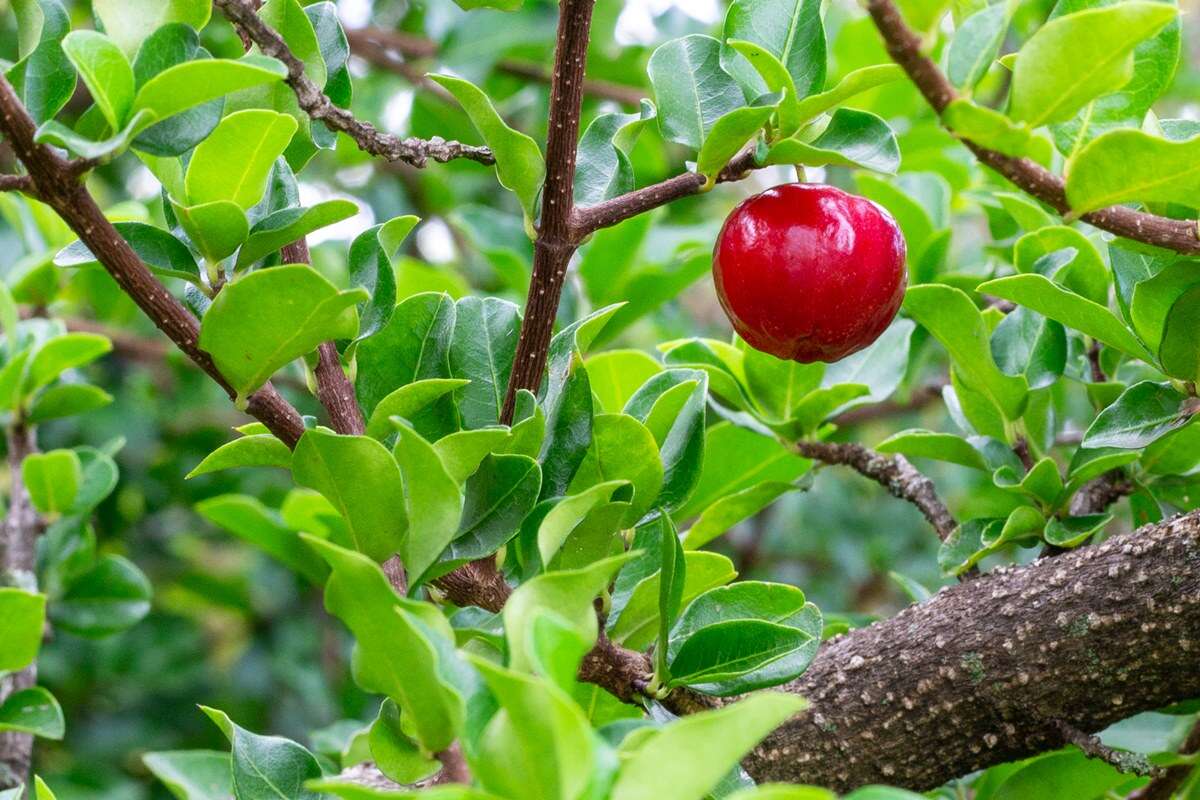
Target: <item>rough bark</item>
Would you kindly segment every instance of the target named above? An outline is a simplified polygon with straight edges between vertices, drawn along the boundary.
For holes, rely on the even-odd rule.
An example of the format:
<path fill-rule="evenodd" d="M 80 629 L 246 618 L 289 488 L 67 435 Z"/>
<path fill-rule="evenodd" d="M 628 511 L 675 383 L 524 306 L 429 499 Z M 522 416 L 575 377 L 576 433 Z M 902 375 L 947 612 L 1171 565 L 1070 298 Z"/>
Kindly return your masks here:
<path fill-rule="evenodd" d="M 816 784 L 839 790 L 880 782 L 923 791 L 973 771 L 1063 746 L 1060 720 L 1090 734 L 1135 714 L 1200 695 L 1200 510 L 1026 567 L 999 568 L 986 576 L 941 591 L 934 598 L 866 628 L 855 630 L 824 645 L 808 672 L 786 688 L 809 699 L 813 707 L 778 730 L 746 762 L 755 779 Z"/>

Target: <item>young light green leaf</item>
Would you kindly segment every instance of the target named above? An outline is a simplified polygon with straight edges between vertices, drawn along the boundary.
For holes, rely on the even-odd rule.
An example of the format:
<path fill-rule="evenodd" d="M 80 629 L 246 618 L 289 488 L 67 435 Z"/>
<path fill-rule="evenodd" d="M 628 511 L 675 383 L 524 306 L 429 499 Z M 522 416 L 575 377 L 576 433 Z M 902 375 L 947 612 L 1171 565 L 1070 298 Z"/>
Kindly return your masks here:
<path fill-rule="evenodd" d="M 228 59 L 203 59 L 185 62 L 167 68 L 153 76 L 138 89 L 132 108 L 134 112 L 148 110 L 160 121 L 223 96 L 266 84 L 279 83 L 287 74 L 286 68 L 280 61 L 255 55 L 236 60 Z"/>
<path fill-rule="evenodd" d="M 1167 374 L 1184 380 L 1194 382 L 1200 379 L 1200 343 L 1197 339 L 1196 332 L 1200 323 L 1200 285 L 1196 285 L 1184 292 L 1175 303 L 1168 314 L 1159 348 L 1159 361 Z"/>
<path fill-rule="evenodd" d="M 70 19 L 60 0 L 13 0 L 12 9 L 16 15 L 18 32 L 19 60 L 6 70 L 6 77 L 36 123 L 41 124 L 53 119 L 74 93 L 76 86 L 76 73 L 60 45 L 71 29 Z"/>
<path fill-rule="evenodd" d="M 647 68 L 659 109 L 659 125 L 665 139 L 699 150 L 718 119 L 744 105 L 744 96 L 736 81 L 721 66 L 721 43 L 709 36 L 694 34 L 666 42 L 655 50 L 648 63 Z M 747 67 L 757 79 L 757 74 Z"/>
<path fill-rule="evenodd" d="M 366 436 L 343 436 L 318 429 L 304 432 L 293 453 L 292 470 L 296 483 L 319 492 L 343 515 L 357 550 L 378 561 L 383 562 L 403 549 L 407 523 L 404 512 L 404 489 L 400 471 L 395 459 L 380 443 Z"/>
<path fill-rule="evenodd" d="M 644 127 L 657 117 L 657 108 L 648 100 L 642 100 L 638 114 L 609 113 L 598 115 L 588 126 L 579 142 L 574 188 L 574 197 L 577 205 L 586 206 L 595 204 L 632 190 L 635 185 L 634 169 L 629 154 Z"/>
<path fill-rule="evenodd" d="M 905 73 L 898 65 L 889 63 L 866 66 L 850 72 L 831 89 L 800 100 L 796 112 L 801 122 L 810 120 L 849 99 L 865 91 L 902 79 Z"/>
<path fill-rule="evenodd" d="M 242 436 L 219 447 L 207 456 L 190 472 L 184 477 L 188 479 L 213 472 L 240 467 L 281 467 L 290 470 L 292 458 L 291 452 L 287 445 L 270 433 L 264 434 Z"/>
<path fill-rule="evenodd" d="M 27 420 L 31 423 L 38 423 L 53 419 L 77 415 L 101 408 L 112 402 L 112 396 L 98 387 L 88 384 L 62 384 L 47 389 L 36 398 L 27 415 Z"/>
<path fill-rule="evenodd" d="M 178 800 L 225 800 L 233 795 L 233 790 L 230 754 L 222 751 L 192 750 L 150 752 L 142 756 L 142 761 L 146 768 L 167 787 Z"/>
<path fill-rule="evenodd" d="M 209 498 L 194 505 L 197 513 L 209 521 L 255 547 L 306 578 L 311 583 L 318 586 L 323 584 L 328 575 L 326 564 L 301 542 L 297 531 L 284 523 L 277 512 L 268 508 L 256 498 L 246 495 L 230 494 Z"/>
<path fill-rule="evenodd" d="M 676 512 L 676 518 L 684 519 L 698 514 L 719 500 L 755 486 L 765 481 L 791 483 L 809 470 L 810 462 L 797 456 L 774 438 L 722 421 L 706 430 L 705 457 L 702 472 L 696 488 L 690 500 Z"/>
<path fill-rule="evenodd" d="M 435 449 L 410 427 L 400 421 L 396 426 L 398 435 L 394 453 L 404 479 L 404 493 L 410 531 L 402 549 L 403 561 L 415 585 L 457 534 L 463 507 L 463 498 L 457 482 L 446 471 Z"/>
<path fill-rule="evenodd" d="M 756 43 L 742 40 L 731 40 L 725 43 L 742 55 L 756 70 L 764 82 L 768 91 L 780 96 L 777 108 L 778 116 L 776 133 L 778 137 L 785 138 L 795 134 L 804 120 L 800 115 L 797 91 L 793 78 L 781 61 L 770 51 Z M 763 105 L 756 101 L 755 106 Z M 737 152 L 736 148 L 730 155 Z M 708 174 L 702 170 L 702 174 Z"/>
<path fill-rule="evenodd" d="M 25 392 L 31 392 L 48 384 L 61 376 L 65 371 L 83 366 L 110 352 L 112 348 L 111 341 L 103 335 L 84 332 L 71 332 L 51 338 L 35 352 L 29 365 L 25 381 Z"/>
<path fill-rule="evenodd" d="M 185 188 L 188 203 L 193 206 L 222 201 L 232 202 L 246 211 L 261 201 L 271 169 L 277 158 L 282 155 L 298 126 L 292 117 L 265 109 L 250 109 L 236 112 L 224 118 L 211 135 L 197 146 L 189 163 L 185 177 Z"/>
<path fill-rule="evenodd" d="M 1116 204 L 1132 201 L 1174 203 L 1192 207 L 1200 205 L 1196 195 L 1200 190 L 1200 136 L 1176 142 L 1137 130 L 1114 130 L 1100 136 L 1088 144 L 1072 158 L 1067 174 L 1066 193 L 1073 213 L 1079 214 Z"/>
<path fill-rule="evenodd" d="M 238 254 L 235 268 L 240 269 L 250 265 L 317 230 L 354 216 L 358 211 L 358 205 L 350 200 L 336 199 L 318 203 L 310 208 L 287 208 L 271 214 L 255 223 L 250 230 L 249 235 Z"/>
<path fill-rule="evenodd" d="M 1011 101 L 1011 115 L 1032 127 L 1069 120 L 1089 101 L 1123 87 L 1133 75 L 1133 47 L 1174 20 L 1178 12 L 1175 7 L 1162 3 L 1135 0 L 1099 8 L 1084 10 L 1052 20 L 1040 28 L 1022 48 L 1013 71 Z"/>
<path fill-rule="evenodd" d="M 782 140 L 771 146 L 764 164 L 835 165 L 866 168 L 893 175 L 899 167 L 900 155 L 895 133 L 884 120 L 869 112 L 842 108 L 835 111 L 824 130 L 809 143 L 795 138 Z"/>
<path fill-rule="evenodd" d="M 951 42 L 947 59 L 947 75 L 957 88 L 970 92 L 985 75 L 998 53 L 1008 27 L 1010 10 L 1007 3 L 1001 1 L 971 15 L 958 27 Z"/>
<path fill-rule="evenodd" d="M 516 194 L 528 220 L 536 218 L 538 198 L 545 175 L 545 166 L 540 149 L 532 138 L 508 126 L 499 115 L 485 93 L 468 81 L 445 75 L 430 75 L 432 79 L 454 95 L 495 156 L 498 178 L 503 186 Z"/>
<path fill-rule="evenodd" d="M 315 270 L 307 265 L 289 265 L 254 272 L 240 277 L 223 288 L 202 320 L 198 345 L 211 355 L 223 376 L 242 398 L 259 388 L 279 369 L 293 360 L 315 350 L 323 341 L 353 338 L 358 330 L 358 317 L 354 306 L 366 298 L 365 290 L 359 289 L 341 292 Z"/>
<path fill-rule="evenodd" d="M 942 112 L 942 122 L 955 134 L 979 145 L 1016 158 L 1027 157 L 1044 166 L 1051 164 L 1052 152 L 1051 143 L 1028 128 L 1015 123 L 1002 113 L 959 97 L 951 102 Z"/>
<path fill-rule="evenodd" d="M 600 402 L 600 409 L 609 413 L 619 412 L 626 404 L 632 395 L 651 377 L 663 368 L 651 355 L 635 350 L 610 350 L 588 357 L 585 363 L 593 392 Z"/>
<path fill-rule="evenodd" d="M 442 764 L 421 751 L 420 746 L 404 731 L 402 715 L 397 704 L 389 698 L 381 704 L 379 713 L 368 734 L 368 744 L 371 757 L 384 775 L 396 782 L 414 783 L 438 773 Z"/>
<path fill-rule="evenodd" d="M 656 570 L 654 574 L 638 582 L 620 614 L 610 625 L 610 634 L 613 640 L 633 649 L 640 649 L 649 645 L 656 635 L 660 618 L 659 602 L 660 594 L 660 575 Z M 683 571 L 685 577 L 680 606 L 685 607 L 696 597 L 708 590 L 728 583 L 736 577 L 732 562 L 722 555 L 705 551 L 690 551 L 685 554 Z"/>
<path fill-rule="evenodd" d="M 93 11 L 103 24 L 104 29 L 127 55 L 131 55 L 136 52 L 140 44 L 155 31 L 169 23 L 183 23 L 197 30 L 204 28 L 211 15 L 211 3 L 201 0 L 95 0 L 92 4 Z"/>
<path fill-rule="evenodd" d="M 20 466 L 21 479 L 35 509 L 43 514 L 58 515 L 70 510 L 74 505 L 82 478 L 82 466 L 78 455 L 73 450 L 60 449 L 42 453 L 34 453 L 25 457 Z"/>
<path fill-rule="evenodd" d="M 650 736 L 623 762 L 611 794 L 612 800 L 654 800 L 668 796 L 675 800 L 700 800 L 762 739 L 778 726 L 807 707 L 807 701 L 793 695 L 768 692 L 756 695 L 716 711 L 709 711 L 679 719 Z"/>
<path fill-rule="evenodd" d="M 801 486 L 793 483 L 777 481 L 765 481 L 723 497 L 708 506 L 685 533 L 683 543 L 687 549 L 697 550 L 724 533 L 743 520 L 753 517 L 784 494 L 800 490 Z"/>
<path fill-rule="evenodd" d="M 35 660 L 39 651 L 45 627 L 46 596 L 13 587 L 0 587 L 0 640 L 5 641 L 5 646 L 0 652 L 0 671 L 15 672 L 25 668 Z"/>
<path fill-rule="evenodd" d="M 952 434 L 940 433 L 917 429 L 910 429 L 892 435 L 876 446 L 876 452 L 889 454 L 897 452 L 906 456 L 931 458 L 980 470 L 987 470 L 988 466 L 981 453 L 966 440 Z"/>
<path fill-rule="evenodd" d="M 1021 274 L 984 282 L 977 291 L 1010 300 L 1094 338 L 1112 347 L 1136 358 L 1152 360 L 1151 356 L 1124 324 L 1106 308 L 1058 285 L 1040 274 Z"/>
<path fill-rule="evenodd" d="M 626 525 L 633 525 L 652 508 L 663 486 L 664 472 L 658 453 L 658 446 L 651 431 L 635 418 L 625 414 L 597 414 L 593 424 L 592 443 L 572 482 L 568 491 L 573 494 L 606 482 L 617 481 L 629 481 L 633 489 L 633 500 L 625 519 Z"/>
<path fill-rule="evenodd" d="M 802 98 L 821 90 L 825 81 L 827 58 L 821 6 L 819 0 L 782 0 L 766 3 L 755 0 L 734 0 L 725 18 L 723 37 L 726 41 L 735 40 L 749 41 L 764 48 L 785 66 L 792 78 L 797 96 Z M 747 87 L 749 97 L 756 97 L 768 90 L 755 70 L 729 46 L 721 50 L 721 65 Z"/>
<path fill-rule="evenodd" d="M 322 55 L 319 41 L 312 21 L 305 12 L 305 5 L 297 0 L 267 0 L 262 6 L 259 12 L 261 19 L 282 37 L 290 50 L 304 65 L 304 73 L 318 88 L 323 89 L 328 79 L 328 73 L 325 61 Z"/>
<path fill-rule="evenodd" d="M 1097 514 L 1084 516 L 1051 519 L 1045 529 L 1044 536 L 1047 543 L 1056 547 L 1067 548 L 1078 547 L 1104 528 L 1113 518 L 1113 514 Z"/>
<path fill-rule="evenodd" d="M 61 740 L 65 733 L 65 723 L 61 707 L 55 697 L 47 690 L 41 687 L 33 687 L 12 693 L 0 706 L 0 731 L 8 731 L 31 734 L 37 737 L 54 740 Z"/>
<path fill-rule="evenodd" d="M 469 382 L 464 380 L 443 378 L 419 380 L 400 387 L 385 397 L 376 405 L 366 426 L 366 435 L 382 440 L 395 431 L 391 420 L 392 416 L 410 420 L 431 404 L 453 391 L 461 388 Z"/>
<path fill-rule="evenodd" d="M 135 82 L 133 71 L 129 61 L 119 47 L 105 35 L 94 31 L 76 30 L 67 35 L 62 42 L 62 48 L 84 81 L 94 101 L 113 131 L 119 131 L 129 119 L 134 102 Z"/>
<path fill-rule="evenodd" d="M 1084 436 L 1083 446 L 1089 448 L 1111 447 L 1125 449 L 1143 448 L 1162 436 L 1187 424 L 1193 413 L 1188 396 L 1177 390 L 1170 384 L 1142 381 L 1126 389 L 1115 402 L 1098 415 Z"/>
<path fill-rule="evenodd" d="M 706 186 L 710 187 L 715 184 L 717 177 L 725 166 L 765 125 L 778 106 L 772 105 L 739 108 L 726 114 L 716 121 L 705 138 L 698 155 L 696 171 L 706 177 Z"/>
<path fill-rule="evenodd" d="M 238 249 L 245 241 L 249 232 L 249 222 L 244 210 L 232 201 L 220 201 L 192 206 L 183 206 L 171 200 L 171 209 L 180 225 L 204 258 L 211 264 L 217 264 Z"/>

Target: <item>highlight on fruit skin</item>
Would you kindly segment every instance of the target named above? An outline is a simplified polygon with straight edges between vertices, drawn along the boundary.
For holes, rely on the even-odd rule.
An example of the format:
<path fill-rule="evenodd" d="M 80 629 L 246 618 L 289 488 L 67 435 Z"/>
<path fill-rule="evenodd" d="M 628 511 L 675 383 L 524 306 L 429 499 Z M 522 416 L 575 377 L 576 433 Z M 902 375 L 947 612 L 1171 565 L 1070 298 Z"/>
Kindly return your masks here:
<path fill-rule="evenodd" d="M 898 313 L 907 283 L 905 241 L 894 218 L 878 204 L 828 185 L 793 183 L 775 187 L 742 202 L 729 215 L 716 241 L 712 274 L 720 303 L 738 335 L 754 348 L 778 357 L 803 363 L 837 361 L 872 344 L 884 331 Z"/>

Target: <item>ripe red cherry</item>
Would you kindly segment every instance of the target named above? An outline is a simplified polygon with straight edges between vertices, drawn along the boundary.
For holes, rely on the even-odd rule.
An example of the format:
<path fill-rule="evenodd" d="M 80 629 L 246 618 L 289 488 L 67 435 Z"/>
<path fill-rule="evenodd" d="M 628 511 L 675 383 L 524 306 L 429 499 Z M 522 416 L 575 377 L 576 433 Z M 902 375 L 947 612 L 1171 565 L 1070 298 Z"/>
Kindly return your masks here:
<path fill-rule="evenodd" d="M 876 203 L 827 185 L 791 184 L 775 187 L 741 203 L 729 216 L 716 242 L 713 273 L 719 300 L 737 332 L 750 346 L 778 357 L 805 363 L 816 361 L 833 362 L 871 345 L 897 315 L 907 282 L 904 239 L 893 217 Z"/>

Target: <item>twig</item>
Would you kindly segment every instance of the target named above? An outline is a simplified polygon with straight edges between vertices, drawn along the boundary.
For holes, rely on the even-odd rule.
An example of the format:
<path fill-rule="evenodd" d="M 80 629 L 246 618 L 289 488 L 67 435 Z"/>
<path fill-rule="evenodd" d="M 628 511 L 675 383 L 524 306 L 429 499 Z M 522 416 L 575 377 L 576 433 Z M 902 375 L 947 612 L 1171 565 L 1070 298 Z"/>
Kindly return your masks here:
<path fill-rule="evenodd" d="M 957 526 L 957 522 L 938 495 L 932 481 L 918 470 L 901 455 L 888 456 L 877 453 L 856 443 L 835 443 L 804 440 L 794 443 L 793 448 L 798 455 L 833 465 L 847 466 L 880 484 L 891 494 L 916 506 L 931 524 L 941 540 L 945 541 Z"/>
<path fill-rule="evenodd" d="M 437 753 L 435 757 L 442 765 L 442 770 L 430 783 L 430 785 L 459 784 L 471 784 L 471 774 L 459 745 L 456 741 L 450 747 Z"/>
<path fill-rule="evenodd" d="M 1103 383 L 1107 381 L 1107 377 L 1104 371 L 1100 359 L 1101 351 L 1100 342 L 1093 340 L 1087 351 L 1087 356 L 1090 368 L 1092 381 L 1095 383 Z"/>
<path fill-rule="evenodd" d="M 864 423 L 921 410 L 941 399 L 943 390 L 948 382 L 943 379 L 912 390 L 907 402 L 886 401 L 854 408 L 835 417 L 832 421 L 839 426 L 846 426 Z"/>
<path fill-rule="evenodd" d="M 290 50 L 282 38 L 260 18 L 248 0 L 214 0 L 214 4 L 244 36 L 255 43 L 265 55 L 278 59 L 288 70 L 287 83 L 293 89 L 300 107 L 310 118 L 323 122 L 329 129 L 347 134 L 365 152 L 393 161 L 403 161 L 417 167 L 424 167 L 429 159 L 443 163 L 461 158 L 487 165 L 496 163 L 489 148 L 466 145 L 456 141 L 447 141 L 438 137 L 428 140 L 411 137 L 404 139 L 382 131 L 370 124 L 356 119 L 349 111 L 338 107 L 304 74 L 304 65 Z"/>
<path fill-rule="evenodd" d="M 867 8 L 881 34 L 892 59 L 902 67 L 933 109 L 940 115 L 958 94 L 933 61 L 922 53 L 920 39 L 905 23 L 893 0 L 868 0 Z M 1113 206 L 1082 215 L 1081 219 L 1097 227 L 1126 238 L 1187 254 L 1200 254 L 1200 229 L 1195 221 L 1175 220 L 1118 206 Z M 1030 159 L 1012 157 L 988 149 L 964 138 L 963 143 L 982 162 L 995 170 L 1027 193 L 1043 201 L 1064 216 L 1071 213 L 1063 180 Z"/>
<path fill-rule="evenodd" d="M 561 0 L 551 93 L 546 156 L 546 179 L 543 191 L 541 220 L 536 239 L 532 277 L 513 367 L 501 418 L 506 423 L 511 421 L 517 392 L 522 389 L 536 390 L 542 380 L 552 331 L 569 262 L 581 239 L 573 222 L 573 192 L 585 68 L 594 0 Z"/>
<path fill-rule="evenodd" d="M 1116 750 L 1103 744 L 1097 736 L 1091 735 L 1060 719 L 1052 720 L 1062 735 L 1063 743 L 1075 745 L 1088 757 L 1106 762 L 1121 772 L 1150 777 L 1162 776 L 1163 770 L 1152 765 L 1144 755 Z"/>
<path fill-rule="evenodd" d="M 1167 768 L 1147 785 L 1130 794 L 1128 800 L 1170 800 L 1184 783 L 1195 768 L 1193 765 L 1179 764 Z M 1200 752 L 1200 721 L 1192 729 L 1179 751 L 1180 755 L 1192 755 Z"/>
<path fill-rule="evenodd" d="M 237 395 L 220 373 L 209 354 L 198 348 L 199 323 L 154 276 L 107 219 L 68 162 L 47 147 L 34 142 L 35 124 L 6 78 L 0 75 L 0 128 L 32 179 L 40 197 L 68 224 L 122 288 L 166 335 L 233 398 Z M 268 383 L 248 398 L 246 411 L 261 421 L 285 443 L 293 446 L 305 429 L 299 413 Z"/>
<path fill-rule="evenodd" d="M 407 72 L 420 73 L 414 70 L 405 71 L 401 69 L 409 60 L 430 59 L 438 56 L 438 46 L 430 40 L 404 32 L 370 27 L 361 29 L 351 29 L 346 31 L 353 52 L 378 67 L 402 73 L 408 78 Z M 636 87 L 605 81 L 585 78 L 583 83 L 585 95 L 613 101 L 624 105 L 637 106 L 646 93 Z M 540 83 L 551 84 L 552 74 L 536 64 L 509 59 L 503 59 L 495 65 L 499 72 Z"/>
<path fill-rule="evenodd" d="M 1069 511 L 1072 516 L 1083 516 L 1102 513 L 1114 503 L 1136 491 L 1136 486 L 1121 469 L 1114 469 L 1083 485 L 1072 498 Z"/>
<path fill-rule="evenodd" d="M 27 175 L 0 175 L 0 191 L 14 191 L 23 192 L 31 194 L 35 193 L 32 179 Z"/>

